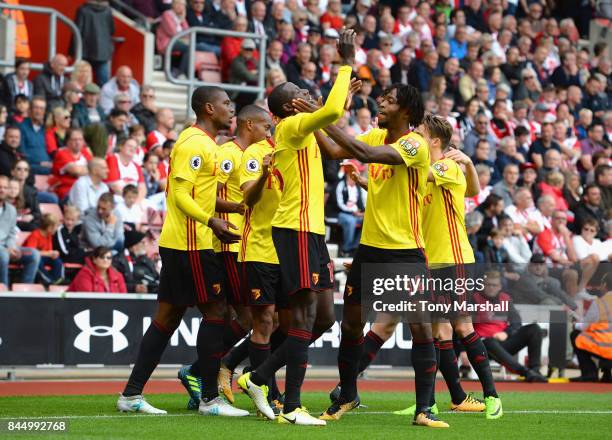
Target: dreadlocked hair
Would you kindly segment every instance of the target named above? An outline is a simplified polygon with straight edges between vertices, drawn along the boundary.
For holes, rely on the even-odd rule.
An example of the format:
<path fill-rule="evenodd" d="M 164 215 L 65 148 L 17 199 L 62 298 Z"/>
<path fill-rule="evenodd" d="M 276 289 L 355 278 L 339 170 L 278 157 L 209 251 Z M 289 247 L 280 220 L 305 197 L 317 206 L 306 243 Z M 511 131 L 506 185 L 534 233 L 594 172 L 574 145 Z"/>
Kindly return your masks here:
<path fill-rule="evenodd" d="M 383 94 L 387 94 L 396 89 L 397 102 L 401 110 L 406 111 L 409 117 L 408 121 L 410 126 L 415 127 L 419 126 L 422 123 L 425 112 L 424 105 L 421 94 L 416 87 L 399 83 L 394 83 L 385 90 Z"/>

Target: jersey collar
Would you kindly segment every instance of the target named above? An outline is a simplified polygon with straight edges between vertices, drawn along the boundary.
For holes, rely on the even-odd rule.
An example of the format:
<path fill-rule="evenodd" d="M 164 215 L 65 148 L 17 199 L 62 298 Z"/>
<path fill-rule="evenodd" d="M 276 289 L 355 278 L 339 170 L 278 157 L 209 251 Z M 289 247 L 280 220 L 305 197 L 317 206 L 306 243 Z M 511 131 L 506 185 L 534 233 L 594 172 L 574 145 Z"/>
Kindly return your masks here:
<path fill-rule="evenodd" d="M 201 131 L 206 135 L 212 140 L 216 142 L 212 135 L 207 131 L 193 123 L 192 128 L 195 128 Z"/>
<path fill-rule="evenodd" d="M 398 138 L 399 139 L 411 133 L 412 131 L 412 129 L 408 129 L 407 131 Z M 389 133 L 387 130 L 387 135 L 386 135 L 384 143 L 387 144 L 389 144 L 389 137 L 388 133 Z"/>

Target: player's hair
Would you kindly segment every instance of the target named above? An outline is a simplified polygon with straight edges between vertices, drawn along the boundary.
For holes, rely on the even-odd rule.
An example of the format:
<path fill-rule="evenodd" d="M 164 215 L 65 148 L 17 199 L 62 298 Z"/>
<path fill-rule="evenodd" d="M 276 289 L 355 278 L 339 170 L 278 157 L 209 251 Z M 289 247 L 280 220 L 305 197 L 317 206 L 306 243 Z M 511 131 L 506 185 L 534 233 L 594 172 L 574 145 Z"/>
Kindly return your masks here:
<path fill-rule="evenodd" d="M 251 120 L 262 116 L 268 113 L 267 111 L 259 106 L 252 104 L 246 106 L 241 109 L 237 116 L 237 121 L 238 125 L 245 124 L 247 120 L 251 119 Z"/>
<path fill-rule="evenodd" d="M 98 200 L 98 204 L 101 202 L 107 203 L 111 203 L 113 206 L 115 205 L 114 196 L 111 192 L 106 192 L 101 195 Z"/>
<path fill-rule="evenodd" d="M 280 118 L 284 118 L 290 115 L 290 112 L 284 109 L 283 105 L 288 102 L 291 98 L 290 92 L 287 89 L 287 85 L 290 85 L 288 81 L 277 86 L 273 89 L 268 97 L 268 106 L 272 114 Z"/>
<path fill-rule="evenodd" d="M 383 96 L 391 93 L 391 91 L 396 90 L 397 100 L 400 109 L 407 112 L 409 116 L 408 122 L 412 127 L 416 127 L 422 123 L 425 113 L 423 101 L 422 97 L 419 91 L 416 87 L 399 83 L 395 83 L 391 85 L 383 92 Z"/>
<path fill-rule="evenodd" d="M 51 213 L 46 213 L 42 215 L 40 222 L 40 228 L 41 230 L 45 230 L 50 227 L 52 226 L 56 226 L 59 222 L 58 218 L 53 214 Z"/>
<path fill-rule="evenodd" d="M 453 131 L 452 127 L 448 121 L 444 118 L 428 113 L 423 117 L 423 123 L 429 133 L 431 138 L 439 138 L 441 142 L 442 150 L 449 144 Z"/>
<path fill-rule="evenodd" d="M 129 184 L 125 186 L 122 191 L 122 195 L 124 198 L 127 194 L 131 193 L 134 194 L 138 194 L 138 189 L 135 185 L 131 184 Z"/>
<path fill-rule="evenodd" d="M 196 89 L 193 93 L 191 99 L 191 107 L 194 112 L 196 116 L 200 116 L 203 110 L 205 105 L 212 102 L 217 95 L 225 92 L 222 88 L 214 86 L 207 87 L 201 86 Z"/>

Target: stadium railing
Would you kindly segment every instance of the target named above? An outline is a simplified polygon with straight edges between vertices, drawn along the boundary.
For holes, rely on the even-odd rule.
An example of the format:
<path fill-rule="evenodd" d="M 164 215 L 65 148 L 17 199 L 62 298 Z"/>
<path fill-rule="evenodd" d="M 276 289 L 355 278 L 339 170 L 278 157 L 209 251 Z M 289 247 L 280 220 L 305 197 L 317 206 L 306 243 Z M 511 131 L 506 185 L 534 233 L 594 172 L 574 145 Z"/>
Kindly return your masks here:
<path fill-rule="evenodd" d="M 27 12 L 41 14 L 49 16 L 48 60 L 57 54 L 57 24 L 58 20 L 68 26 L 72 32 L 74 39 L 74 62 L 79 61 L 82 57 L 82 39 L 79 29 L 73 21 L 57 10 L 52 8 L 35 6 L 7 4 L 0 2 L 0 10 L 18 10 L 23 12 Z M 7 58 L 0 59 L 0 67 L 14 67 L 14 54 L 8 54 Z M 45 64 L 32 62 L 29 67 L 33 70 L 43 70 Z M 72 67 L 68 67 L 66 71 L 71 71 Z"/>
<path fill-rule="evenodd" d="M 176 34 L 170 41 L 164 53 L 164 70 L 167 80 L 172 83 L 189 87 L 186 96 L 186 114 L 190 116 L 193 114 L 190 104 L 191 95 L 196 87 L 205 86 L 218 86 L 228 91 L 257 93 L 259 99 L 263 98 L 265 91 L 265 67 L 267 36 L 254 33 L 232 31 L 203 27 L 192 27 Z M 253 39 L 258 45 L 260 55 L 258 65 L 258 86 L 252 86 L 227 83 L 207 82 L 199 80 L 195 76 L 196 48 L 196 38 L 197 34 L 203 34 L 217 36 L 224 36 L 248 38 Z M 187 79 L 180 79 L 172 74 L 171 65 L 173 49 L 176 42 L 187 36 L 189 37 L 189 75 Z"/>

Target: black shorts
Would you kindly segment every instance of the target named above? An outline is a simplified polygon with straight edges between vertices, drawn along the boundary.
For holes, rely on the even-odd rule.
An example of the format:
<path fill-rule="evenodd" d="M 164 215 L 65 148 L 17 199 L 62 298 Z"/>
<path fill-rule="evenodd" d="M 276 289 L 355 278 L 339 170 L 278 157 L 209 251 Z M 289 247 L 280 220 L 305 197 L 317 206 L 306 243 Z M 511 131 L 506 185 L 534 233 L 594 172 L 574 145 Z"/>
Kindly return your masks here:
<path fill-rule="evenodd" d="M 350 304 L 362 304 L 362 271 L 361 265 L 367 263 L 380 264 L 403 263 L 414 263 L 425 268 L 426 259 L 424 251 L 420 248 L 406 249 L 384 249 L 360 244 L 355 253 L 347 278 L 344 294 L 344 301 Z M 372 296 L 372 292 L 367 292 L 368 297 Z"/>
<path fill-rule="evenodd" d="M 282 291 L 280 273 L 280 265 L 261 262 L 244 262 L 242 264 L 246 274 L 246 282 L 244 283 L 245 295 L 248 299 L 248 304 L 252 306 L 267 305 L 276 305 L 276 309 L 288 308 L 288 298 Z"/>
<path fill-rule="evenodd" d="M 475 263 L 468 263 L 429 269 L 429 301 L 439 306 L 432 314 L 433 318 L 439 320 L 454 320 L 459 318 L 472 316 L 465 306 L 473 303 L 473 299 L 474 283 L 476 268 Z M 449 305 L 448 312 L 443 311 L 441 305 Z"/>
<path fill-rule="evenodd" d="M 242 263 L 237 262 L 238 253 L 234 252 L 220 252 L 216 254 L 219 263 L 224 271 L 222 282 L 223 289 L 226 293 L 227 303 L 233 305 L 246 305 L 247 303 L 241 286 L 244 275 L 242 268 L 241 269 Z"/>
<path fill-rule="evenodd" d="M 289 296 L 301 290 L 307 289 L 315 291 L 320 291 L 333 288 L 333 268 L 323 235 L 307 232 L 299 232 L 289 229 L 272 227 L 272 237 L 280 264 L 282 293 Z"/>
<path fill-rule="evenodd" d="M 186 251 L 160 247 L 159 251 L 162 263 L 158 296 L 158 301 L 175 305 L 190 306 L 221 300 L 225 297 L 222 287 L 223 269 L 212 250 L 202 250 Z"/>

